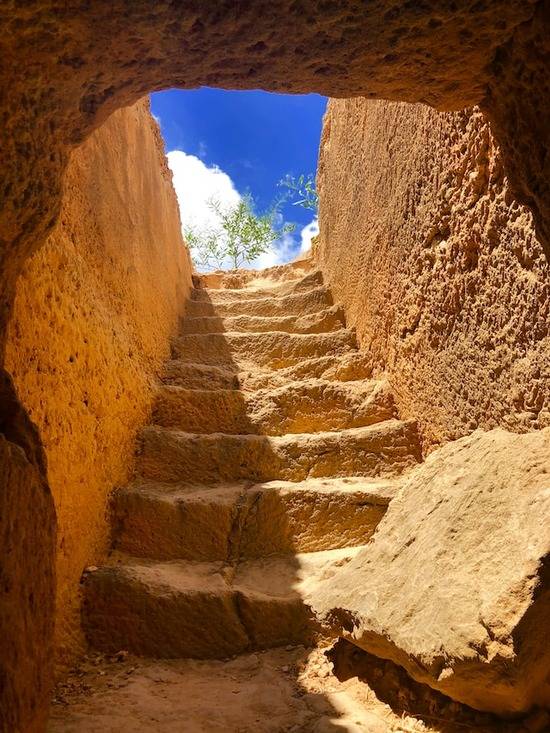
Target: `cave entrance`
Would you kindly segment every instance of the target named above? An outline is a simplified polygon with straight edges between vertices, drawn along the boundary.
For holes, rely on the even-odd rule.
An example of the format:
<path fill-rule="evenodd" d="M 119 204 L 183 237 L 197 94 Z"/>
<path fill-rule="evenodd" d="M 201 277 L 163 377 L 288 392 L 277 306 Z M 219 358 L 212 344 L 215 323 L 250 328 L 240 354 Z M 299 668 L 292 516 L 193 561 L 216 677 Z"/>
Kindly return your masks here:
<path fill-rule="evenodd" d="M 547 39 L 548 3 L 499 2 L 458 7 L 453 1 L 435 11 L 430 4 L 400 3 L 389 8 L 386 4 L 292 3 L 166 3 L 152 9 L 138 3 L 104 1 L 77 7 L 54 7 L 50 4 L 13 5 L 6 20 L 2 78 L 6 96 L 2 149 L 6 151 L 1 236 L 3 248 L 1 294 L 2 350 L 16 282 L 24 261 L 41 245 L 58 217 L 62 177 L 71 151 L 118 108 L 131 104 L 151 90 L 208 84 L 232 88 L 258 87 L 293 92 L 313 91 L 340 97 L 356 95 L 426 103 L 440 109 L 460 109 L 480 102 L 492 120 L 515 196 L 532 206 L 545 248 L 548 253 L 547 114 L 547 65 L 543 62 Z M 37 605 L 51 615 L 54 549 L 52 503 L 46 481 L 40 436 L 31 424 L 4 372 L 2 377 L 3 487 L 1 497 L 4 614 L 0 635 L 9 641 L 2 656 L 2 708 L 9 711 L 7 730 L 38 728 L 43 720 L 49 682 L 49 645 L 52 618 L 36 620 Z"/>

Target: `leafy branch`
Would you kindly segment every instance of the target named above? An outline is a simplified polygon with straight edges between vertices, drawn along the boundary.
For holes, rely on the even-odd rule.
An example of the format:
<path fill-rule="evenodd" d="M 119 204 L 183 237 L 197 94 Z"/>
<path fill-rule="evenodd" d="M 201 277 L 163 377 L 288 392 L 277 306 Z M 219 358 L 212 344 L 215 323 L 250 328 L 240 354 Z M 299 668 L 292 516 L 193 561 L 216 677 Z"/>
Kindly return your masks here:
<path fill-rule="evenodd" d="M 217 199 L 210 199 L 208 206 L 216 216 L 219 223 L 215 227 L 187 228 L 184 233 L 194 259 L 199 266 L 210 269 L 223 266 L 228 260 L 234 269 L 252 261 L 262 254 L 268 252 L 275 241 L 285 234 L 294 230 L 294 224 L 280 224 L 281 219 L 280 208 L 281 202 L 274 203 L 268 211 L 257 215 L 254 210 L 254 201 L 248 193 L 235 206 L 225 206 Z"/>
<path fill-rule="evenodd" d="M 318 207 L 318 195 L 316 189 L 314 174 L 302 174 L 298 177 L 288 174 L 279 181 L 279 186 L 287 189 L 290 199 L 296 199 L 290 203 L 295 206 L 299 205 L 306 209 L 311 210 L 317 213 Z"/>

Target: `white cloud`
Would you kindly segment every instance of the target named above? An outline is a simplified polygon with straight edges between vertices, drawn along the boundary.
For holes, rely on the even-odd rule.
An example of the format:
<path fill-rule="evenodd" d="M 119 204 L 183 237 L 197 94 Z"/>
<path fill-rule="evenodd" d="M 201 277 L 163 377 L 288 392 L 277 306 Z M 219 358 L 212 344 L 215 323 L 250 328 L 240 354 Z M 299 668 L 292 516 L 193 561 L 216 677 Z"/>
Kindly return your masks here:
<path fill-rule="evenodd" d="M 319 235 L 319 229 L 318 220 L 314 219 L 307 225 L 301 230 L 301 240 L 300 253 L 303 253 L 309 250 L 311 246 L 311 241 L 313 237 Z"/>
<path fill-rule="evenodd" d="M 217 166 L 208 166 L 198 157 L 175 149 L 167 154 L 168 163 L 173 175 L 173 182 L 178 201 L 183 230 L 190 227 L 200 230 L 219 228 L 219 216 L 208 206 L 208 201 L 213 198 L 219 201 L 222 208 L 233 207 L 242 199 L 230 176 Z M 245 266 L 247 268 L 259 269 L 289 262 L 297 253 L 298 247 L 296 239 L 288 232 L 274 243 L 270 250 Z M 316 222 L 312 222 L 301 230 L 302 252 L 306 238 L 314 235 Z M 221 265 L 224 270 L 231 266 L 228 260 Z"/>
<path fill-rule="evenodd" d="M 208 204 L 209 199 L 214 198 L 220 201 L 223 207 L 235 206 L 241 198 L 230 177 L 217 166 L 208 167 L 200 158 L 186 153 L 180 150 L 175 150 L 167 153 L 168 163 L 173 175 L 173 182 L 178 201 L 183 228 L 192 227 L 215 227 L 219 220 L 217 215 L 211 209 Z"/>
<path fill-rule="evenodd" d="M 245 267 L 253 269 L 261 269 L 271 267 L 275 265 L 284 264 L 292 260 L 296 254 L 296 242 L 291 233 L 285 233 L 280 239 L 273 243 L 272 248 Z"/>

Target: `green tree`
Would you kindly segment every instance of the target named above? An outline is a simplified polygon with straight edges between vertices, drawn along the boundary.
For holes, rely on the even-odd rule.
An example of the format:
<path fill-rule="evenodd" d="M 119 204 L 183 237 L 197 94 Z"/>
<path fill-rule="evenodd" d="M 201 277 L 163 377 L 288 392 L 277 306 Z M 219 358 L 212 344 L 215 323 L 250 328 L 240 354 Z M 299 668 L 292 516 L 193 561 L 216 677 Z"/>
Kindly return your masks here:
<path fill-rule="evenodd" d="M 287 189 L 288 195 L 291 199 L 295 199 L 291 203 L 313 211 L 317 214 L 318 206 L 318 195 L 316 189 L 314 173 L 306 174 L 301 174 L 298 178 L 288 173 L 284 178 L 279 181 L 279 186 Z"/>
<path fill-rule="evenodd" d="M 224 207 L 218 199 L 211 199 L 208 204 L 220 223 L 212 228 L 187 228 L 184 233 L 194 259 L 198 265 L 206 268 L 219 267 L 229 260 L 234 269 L 252 261 L 262 254 L 268 252 L 275 241 L 286 233 L 293 231 L 294 225 L 281 223 L 280 202 L 276 202 L 266 213 L 256 214 L 254 208 L 254 201 L 250 195 L 245 195 L 236 205 Z"/>
<path fill-rule="evenodd" d="M 204 227 L 200 230 L 194 227 L 186 227 L 184 230 L 184 236 L 190 250 L 193 259 L 196 265 L 207 270 L 216 268 L 224 261 L 225 257 L 220 235 L 218 231 Z"/>

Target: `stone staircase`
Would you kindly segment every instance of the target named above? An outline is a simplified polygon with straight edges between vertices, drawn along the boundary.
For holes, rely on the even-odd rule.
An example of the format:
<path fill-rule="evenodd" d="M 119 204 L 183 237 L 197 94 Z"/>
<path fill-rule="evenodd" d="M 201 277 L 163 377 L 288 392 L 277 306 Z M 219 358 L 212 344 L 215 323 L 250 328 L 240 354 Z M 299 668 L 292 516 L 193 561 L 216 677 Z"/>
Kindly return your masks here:
<path fill-rule="evenodd" d="M 113 501 L 113 551 L 108 564 L 84 574 L 84 625 L 90 644 L 109 653 L 124 649 L 136 654 L 164 657 L 224 658 L 244 651 L 294 643 L 310 644 L 324 634 L 301 599 L 345 564 L 367 543 L 400 485 L 401 477 L 421 459 L 415 423 L 399 421 L 385 380 L 372 380 L 352 330 L 346 328 L 343 313 L 309 260 L 263 271 L 201 276 L 195 288 L 156 399 L 153 424 L 142 430 L 135 481 L 115 494 Z"/>

